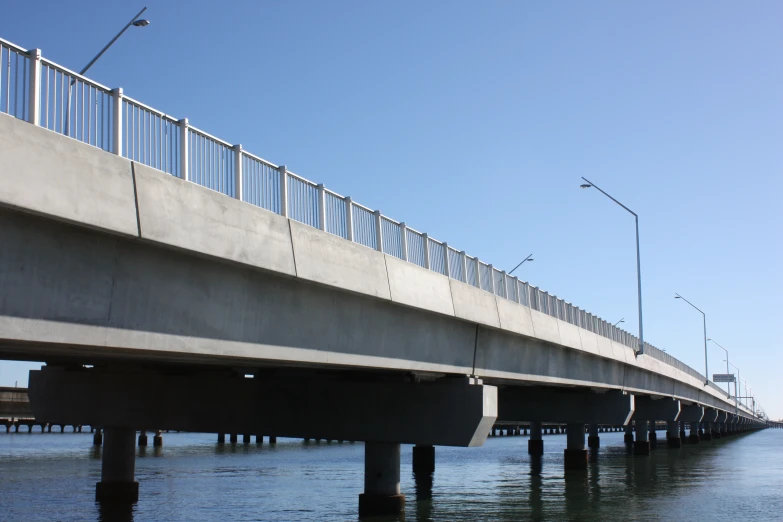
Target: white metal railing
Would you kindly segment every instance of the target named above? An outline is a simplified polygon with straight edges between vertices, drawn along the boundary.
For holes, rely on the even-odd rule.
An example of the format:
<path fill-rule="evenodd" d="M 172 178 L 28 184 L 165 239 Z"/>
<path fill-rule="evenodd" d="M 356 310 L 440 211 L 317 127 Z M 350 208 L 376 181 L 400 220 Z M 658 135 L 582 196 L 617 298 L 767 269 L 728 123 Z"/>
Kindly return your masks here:
<path fill-rule="evenodd" d="M 0 38 L 0 111 L 15 117 L 241 200 L 351 241 L 396 257 L 526 306 L 636 349 L 639 341 L 635 336 L 482 261 L 381 214 L 291 172 L 284 166 L 278 166 L 190 125 L 187 119 L 177 119 L 124 95 L 122 89 L 110 89 L 41 57 L 40 50 L 26 50 Z M 704 381 L 705 377 L 675 358 L 645 342 L 646 354 Z M 710 382 L 711 387 L 722 392 L 721 388 Z"/>

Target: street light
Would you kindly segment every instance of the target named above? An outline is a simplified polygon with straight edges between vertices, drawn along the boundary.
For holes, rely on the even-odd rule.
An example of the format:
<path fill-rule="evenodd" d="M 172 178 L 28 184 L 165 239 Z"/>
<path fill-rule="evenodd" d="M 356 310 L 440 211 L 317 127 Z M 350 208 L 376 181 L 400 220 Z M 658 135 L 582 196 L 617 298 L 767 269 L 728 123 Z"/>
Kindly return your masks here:
<path fill-rule="evenodd" d="M 727 368 L 727 374 L 729 374 L 729 357 L 728 350 L 723 347 L 712 339 L 708 337 L 708 341 L 710 341 L 726 352 L 727 360 L 726 358 Z M 728 382 L 727 383 L 727 394 L 730 399 L 730 386 Z"/>
<path fill-rule="evenodd" d="M 737 370 L 737 378 L 735 381 L 735 402 L 738 408 L 739 403 L 740 403 L 739 399 L 738 390 L 738 385 L 740 378 L 740 371 L 738 367 L 737 367 L 733 364 L 728 362 L 728 355 L 727 358 L 727 364 L 728 364 L 733 367 Z"/>
<path fill-rule="evenodd" d="M 582 178 L 586 183 L 580 185 L 580 188 L 586 189 L 589 188 L 595 188 L 610 199 L 634 216 L 636 228 L 637 280 L 638 286 L 637 290 L 639 323 L 639 348 L 636 352 L 637 356 L 644 353 L 643 321 L 642 306 L 642 293 L 641 280 L 640 257 L 640 251 L 638 215 L 590 181 L 583 177 Z"/>
<path fill-rule="evenodd" d="M 708 374 L 707 351 L 707 344 L 706 321 L 706 314 L 701 310 L 679 294 L 675 293 L 675 299 L 680 299 L 687 303 L 703 315 L 704 340 L 705 362 L 705 386 L 707 386 L 709 382 Z"/>
<path fill-rule="evenodd" d="M 624 318 L 621 318 L 620 320 L 613 324 L 615 325 L 612 325 L 616 327 L 618 324 L 623 323 L 624 323 Z"/>
<path fill-rule="evenodd" d="M 89 69 L 114 43 L 130 26 L 139 27 L 144 27 L 150 24 L 150 20 L 138 18 L 146 11 L 147 7 L 144 7 L 140 12 L 135 15 L 127 25 L 123 27 L 121 31 L 78 73 L 82 77 Z M 68 88 L 68 103 L 65 122 L 65 135 L 69 137 L 69 124 L 71 108 L 71 89 L 77 79 L 73 78 L 70 82 Z"/>
<path fill-rule="evenodd" d="M 535 260 L 532 258 L 533 254 L 532 253 L 529 255 L 523 260 L 513 269 L 507 274 L 510 275 L 518 268 L 527 261 L 529 261 L 533 262 Z"/>

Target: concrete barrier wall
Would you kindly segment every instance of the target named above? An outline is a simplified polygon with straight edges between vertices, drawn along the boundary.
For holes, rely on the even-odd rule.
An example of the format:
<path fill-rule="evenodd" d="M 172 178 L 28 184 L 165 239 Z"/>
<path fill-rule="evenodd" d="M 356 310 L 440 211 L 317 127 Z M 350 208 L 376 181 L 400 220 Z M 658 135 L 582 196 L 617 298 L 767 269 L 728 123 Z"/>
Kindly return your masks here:
<path fill-rule="evenodd" d="M 0 253 L 0 338 L 8 345 L 23 342 L 48 346 L 45 356 L 90 353 L 89 346 L 127 355 L 140 352 L 152 358 L 168 353 L 194 360 L 242 359 L 448 373 L 472 373 L 489 378 L 614 388 L 665 395 L 733 408 L 720 394 L 684 372 L 649 357 L 636 357 L 631 348 L 485 291 L 188 182 L 15 119 L 0 114 L 0 207 L 42 216 L 52 224 L 7 213 L 0 214 L 0 225 L 7 246 Z M 56 221 L 115 234 L 116 238 L 56 225 Z M 15 269 L 27 262 L 25 275 Z"/>

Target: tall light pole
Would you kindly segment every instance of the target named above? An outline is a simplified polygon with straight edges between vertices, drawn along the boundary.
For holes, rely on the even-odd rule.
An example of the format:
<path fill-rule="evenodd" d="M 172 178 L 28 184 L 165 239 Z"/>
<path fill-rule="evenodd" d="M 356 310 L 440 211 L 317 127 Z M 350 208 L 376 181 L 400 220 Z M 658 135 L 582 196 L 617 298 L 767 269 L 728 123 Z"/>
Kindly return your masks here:
<path fill-rule="evenodd" d="M 532 259 L 533 254 L 532 253 L 529 255 L 524 259 L 515 267 L 507 274 L 510 275 L 523 264 L 527 261 L 534 261 L 533 257 Z"/>
<path fill-rule="evenodd" d="M 89 69 L 116 41 L 130 26 L 140 27 L 144 27 L 150 24 L 149 20 L 138 18 L 146 11 L 147 7 L 144 7 L 140 12 L 136 14 L 108 44 L 102 48 L 100 52 L 81 70 L 79 71 L 79 75 L 83 76 Z M 69 82 L 68 91 L 68 101 L 65 124 L 65 135 L 69 137 L 69 124 L 71 108 L 71 90 L 76 80 L 75 78 Z"/>
<path fill-rule="evenodd" d="M 728 355 L 727 357 L 727 365 L 729 365 L 733 367 L 737 370 L 737 377 L 735 381 L 735 409 L 738 410 L 738 406 L 740 402 L 739 400 L 738 389 L 738 385 L 740 377 L 740 370 L 736 366 L 731 363 L 728 362 Z"/>
<path fill-rule="evenodd" d="M 709 382 L 708 366 L 707 357 L 707 343 L 706 320 L 706 314 L 700 309 L 694 305 L 689 301 L 680 295 L 675 292 L 675 299 L 680 299 L 687 303 L 703 315 L 704 342 L 705 364 L 705 386 L 707 386 Z"/>
<path fill-rule="evenodd" d="M 593 183 L 584 177 L 581 177 L 586 183 L 579 186 L 584 189 L 589 188 L 595 188 L 610 199 L 634 216 L 636 229 L 636 249 L 637 271 L 637 281 L 638 285 L 637 289 L 639 324 L 639 348 L 636 352 L 636 356 L 644 354 L 643 320 L 642 305 L 642 289 L 641 280 L 640 257 L 639 224 L 638 215 Z"/>
<path fill-rule="evenodd" d="M 723 349 L 726 354 L 727 359 L 726 360 L 727 365 L 727 369 L 726 373 L 729 374 L 729 357 L 728 350 L 723 347 L 712 339 L 708 337 L 708 341 L 712 342 L 720 348 Z M 727 383 L 727 393 L 730 398 L 730 385 L 728 381 Z"/>

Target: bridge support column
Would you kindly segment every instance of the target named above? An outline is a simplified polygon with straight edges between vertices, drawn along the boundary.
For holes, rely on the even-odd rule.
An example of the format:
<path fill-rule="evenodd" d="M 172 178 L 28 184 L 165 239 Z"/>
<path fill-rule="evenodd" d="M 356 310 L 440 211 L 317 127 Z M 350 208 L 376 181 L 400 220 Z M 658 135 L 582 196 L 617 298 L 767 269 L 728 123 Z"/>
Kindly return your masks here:
<path fill-rule="evenodd" d="M 225 433 L 218 433 L 217 438 L 217 443 L 220 444 L 225 444 Z"/>
<path fill-rule="evenodd" d="M 232 444 L 236 444 L 238 440 L 238 438 L 237 434 L 233 433 L 231 434 L 230 435 L 230 443 Z"/>
<path fill-rule="evenodd" d="M 433 473 L 435 469 L 435 447 L 431 445 L 420 445 L 418 444 L 413 447 L 412 460 L 412 468 L 414 473 Z"/>
<path fill-rule="evenodd" d="M 633 444 L 634 440 L 633 433 L 633 427 L 630 423 L 625 427 L 624 442 L 627 444 Z"/>
<path fill-rule="evenodd" d="M 160 430 L 157 430 L 155 435 L 153 438 L 153 446 L 156 447 L 162 447 L 163 445 L 163 438 Z"/>
<path fill-rule="evenodd" d="M 587 469 L 588 457 L 588 453 L 585 447 L 585 426 L 581 423 L 569 423 L 567 426 L 567 446 L 564 452 L 564 464 L 565 470 L 583 470 Z"/>
<path fill-rule="evenodd" d="M 528 443 L 528 453 L 532 455 L 542 455 L 544 447 L 542 436 L 542 425 L 540 421 L 534 421 L 530 423 L 530 437 Z"/>
<path fill-rule="evenodd" d="M 364 492 L 359 497 L 359 516 L 394 515 L 404 512 L 405 497 L 400 492 L 400 444 L 381 442 L 365 442 L 365 469 Z"/>
<path fill-rule="evenodd" d="M 681 448 L 682 442 L 678 428 L 678 421 L 667 421 L 667 444 L 669 448 Z"/>
<path fill-rule="evenodd" d="M 649 440 L 651 449 L 655 449 L 657 446 L 657 441 L 656 420 L 649 420 Z"/>
<path fill-rule="evenodd" d="M 690 433 L 688 441 L 691 444 L 698 444 L 700 440 L 699 433 L 699 428 L 698 426 L 699 422 L 693 421 L 690 424 Z"/>
<path fill-rule="evenodd" d="M 634 455 L 650 455 L 649 428 L 649 421 L 645 420 L 635 420 L 636 441 L 634 443 Z"/>
<path fill-rule="evenodd" d="M 93 440 L 93 444 L 96 445 L 101 445 L 103 441 L 102 430 L 99 428 L 97 428 L 94 435 Z"/>
<path fill-rule="evenodd" d="M 114 503 L 132 503 L 138 501 L 138 482 L 134 481 L 135 467 L 135 430 L 128 428 L 105 428 L 106 440 L 103 448 L 101 481 L 96 484 L 96 501 Z"/>
<path fill-rule="evenodd" d="M 712 434 L 712 423 L 710 422 L 704 422 L 703 425 L 703 438 L 705 441 L 709 441 L 713 439 Z"/>
<path fill-rule="evenodd" d="M 598 448 L 600 445 L 599 428 L 598 424 L 589 424 L 588 448 Z"/>

